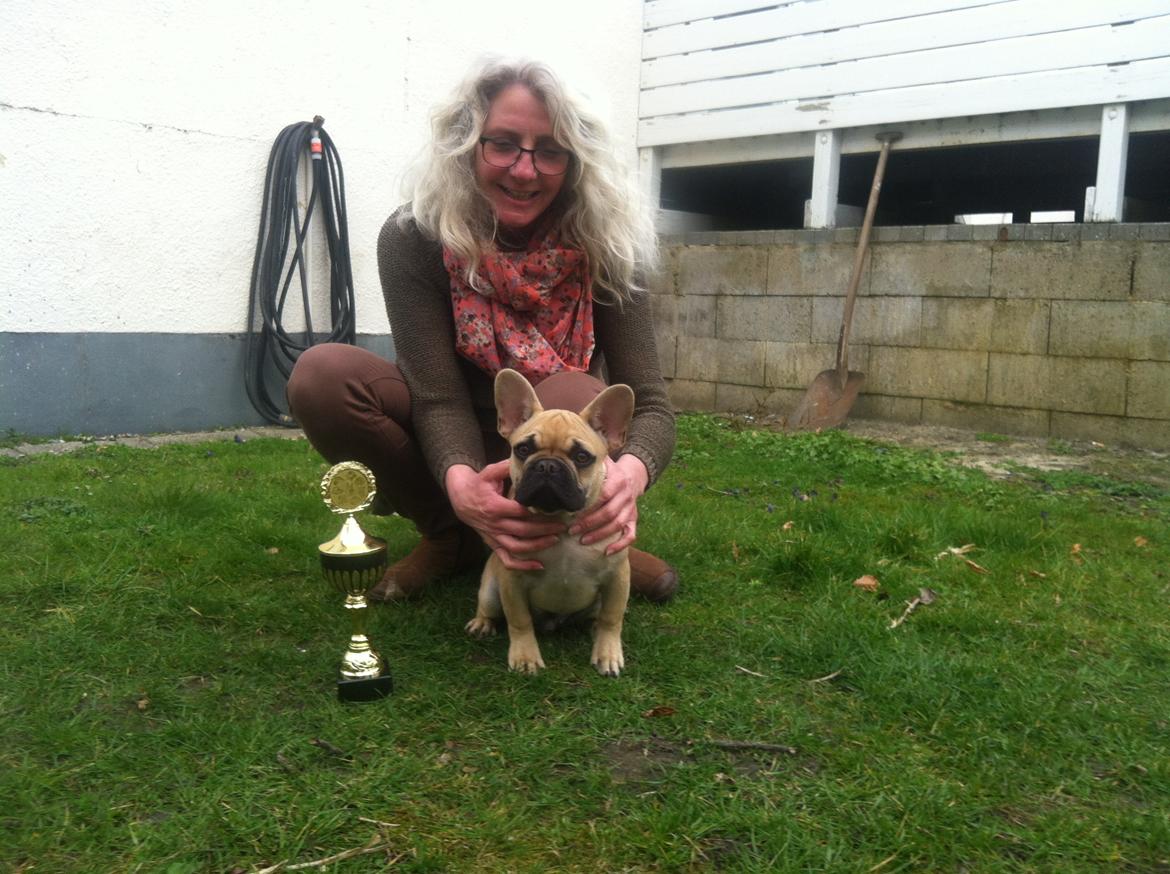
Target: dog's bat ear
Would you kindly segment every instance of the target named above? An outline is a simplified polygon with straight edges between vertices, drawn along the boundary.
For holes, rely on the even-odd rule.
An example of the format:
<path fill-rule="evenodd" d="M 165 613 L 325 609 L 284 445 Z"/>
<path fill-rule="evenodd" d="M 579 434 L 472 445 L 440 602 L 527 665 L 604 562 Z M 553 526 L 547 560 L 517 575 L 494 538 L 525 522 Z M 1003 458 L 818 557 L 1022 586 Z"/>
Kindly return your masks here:
<path fill-rule="evenodd" d="M 634 393 L 628 385 L 618 384 L 607 388 L 595 397 L 580 415 L 591 427 L 605 438 L 608 451 L 612 453 L 621 448 L 626 442 L 629 424 L 634 410 Z"/>
<path fill-rule="evenodd" d="M 518 372 L 510 369 L 503 369 L 497 374 L 494 385 L 494 391 L 498 430 L 502 437 L 507 440 L 515 429 L 543 410 L 532 387 L 525 377 Z"/>

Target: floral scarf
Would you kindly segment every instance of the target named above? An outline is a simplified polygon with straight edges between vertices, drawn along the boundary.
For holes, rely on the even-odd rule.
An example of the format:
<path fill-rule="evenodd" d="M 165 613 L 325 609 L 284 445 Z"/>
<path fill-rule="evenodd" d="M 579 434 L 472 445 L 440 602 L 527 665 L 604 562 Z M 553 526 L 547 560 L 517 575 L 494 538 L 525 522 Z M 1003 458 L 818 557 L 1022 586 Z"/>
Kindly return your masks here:
<path fill-rule="evenodd" d="M 587 371 L 594 350 L 593 303 L 587 255 L 581 250 L 563 245 L 557 229 L 535 233 L 524 251 L 492 250 L 485 254 L 475 274 L 483 290 L 472 289 L 466 279 L 466 262 L 444 248 L 443 260 L 450 279 L 455 327 L 455 347 L 460 354 L 492 377 L 505 367 L 517 370 L 534 384 L 553 373 L 565 370 Z"/>

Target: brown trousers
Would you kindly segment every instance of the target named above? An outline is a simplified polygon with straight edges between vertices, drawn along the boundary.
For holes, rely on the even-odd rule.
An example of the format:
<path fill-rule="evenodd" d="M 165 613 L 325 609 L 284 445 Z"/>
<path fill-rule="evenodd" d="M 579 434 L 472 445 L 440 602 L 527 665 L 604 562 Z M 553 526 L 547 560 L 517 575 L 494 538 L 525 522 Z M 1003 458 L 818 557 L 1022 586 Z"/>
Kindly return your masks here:
<path fill-rule="evenodd" d="M 330 463 L 356 459 L 370 468 L 376 479 L 379 497 L 402 516 L 411 519 L 422 534 L 430 538 L 458 523 L 441 485 L 435 481 L 415 438 L 411 421 L 411 401 L 408 387 L 396 365 L 367 350 L 344 344 L 319 344 L 301 353 L 290 376 L 287 393 L 290 410 L 312 445 Z M 536 386 L 537 397 L 546 409 L 582 410 L 605 386 L 590 374 L 564 372 L 549 377 Z M 508 457 L 508 444 L 494 431 L 483 433 L 488 463 Z"/>

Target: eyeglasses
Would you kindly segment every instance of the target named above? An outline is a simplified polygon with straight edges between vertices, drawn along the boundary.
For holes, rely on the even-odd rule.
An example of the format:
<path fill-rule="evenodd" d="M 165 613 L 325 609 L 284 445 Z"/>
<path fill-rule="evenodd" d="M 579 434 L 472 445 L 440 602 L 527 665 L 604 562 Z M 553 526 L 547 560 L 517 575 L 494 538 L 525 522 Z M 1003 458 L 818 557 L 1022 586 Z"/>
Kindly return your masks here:
<path fill-rule="evenodd" d="M 543 175 L 561 175 L 567 171 L 573 153 L 563 149 L 544 147 L 533 149 L 526 149 L 506 139 L 482 136 L 479 140 L 485 162 L 491 166 L 503 169 L 511 169 L 526 153 L 532 156 L 533 165 L 536 171 Z"/>

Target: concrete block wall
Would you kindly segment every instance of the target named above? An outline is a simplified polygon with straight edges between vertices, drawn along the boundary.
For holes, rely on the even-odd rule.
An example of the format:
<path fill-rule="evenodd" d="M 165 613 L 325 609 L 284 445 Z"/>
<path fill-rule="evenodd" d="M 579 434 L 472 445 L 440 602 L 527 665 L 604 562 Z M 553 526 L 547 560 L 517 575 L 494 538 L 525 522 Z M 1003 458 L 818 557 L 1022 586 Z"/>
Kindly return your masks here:
<path fill-rule="evenodd" d="M 1170 449 L 1170 224 L 879 227 L 874 230 L 854 313 L 849 354 L 850 368 L 866 373 L 866 384 L 853 412 L 856 417 L 950 426 L 973 430 Z M 663 237 L 663 269 L 651 285 L 660 359 L 679 409 L 785 415 L 794 408 L 817 373 L 832 366 L 858 229 L 805 231 L 702 232 Z"/>

